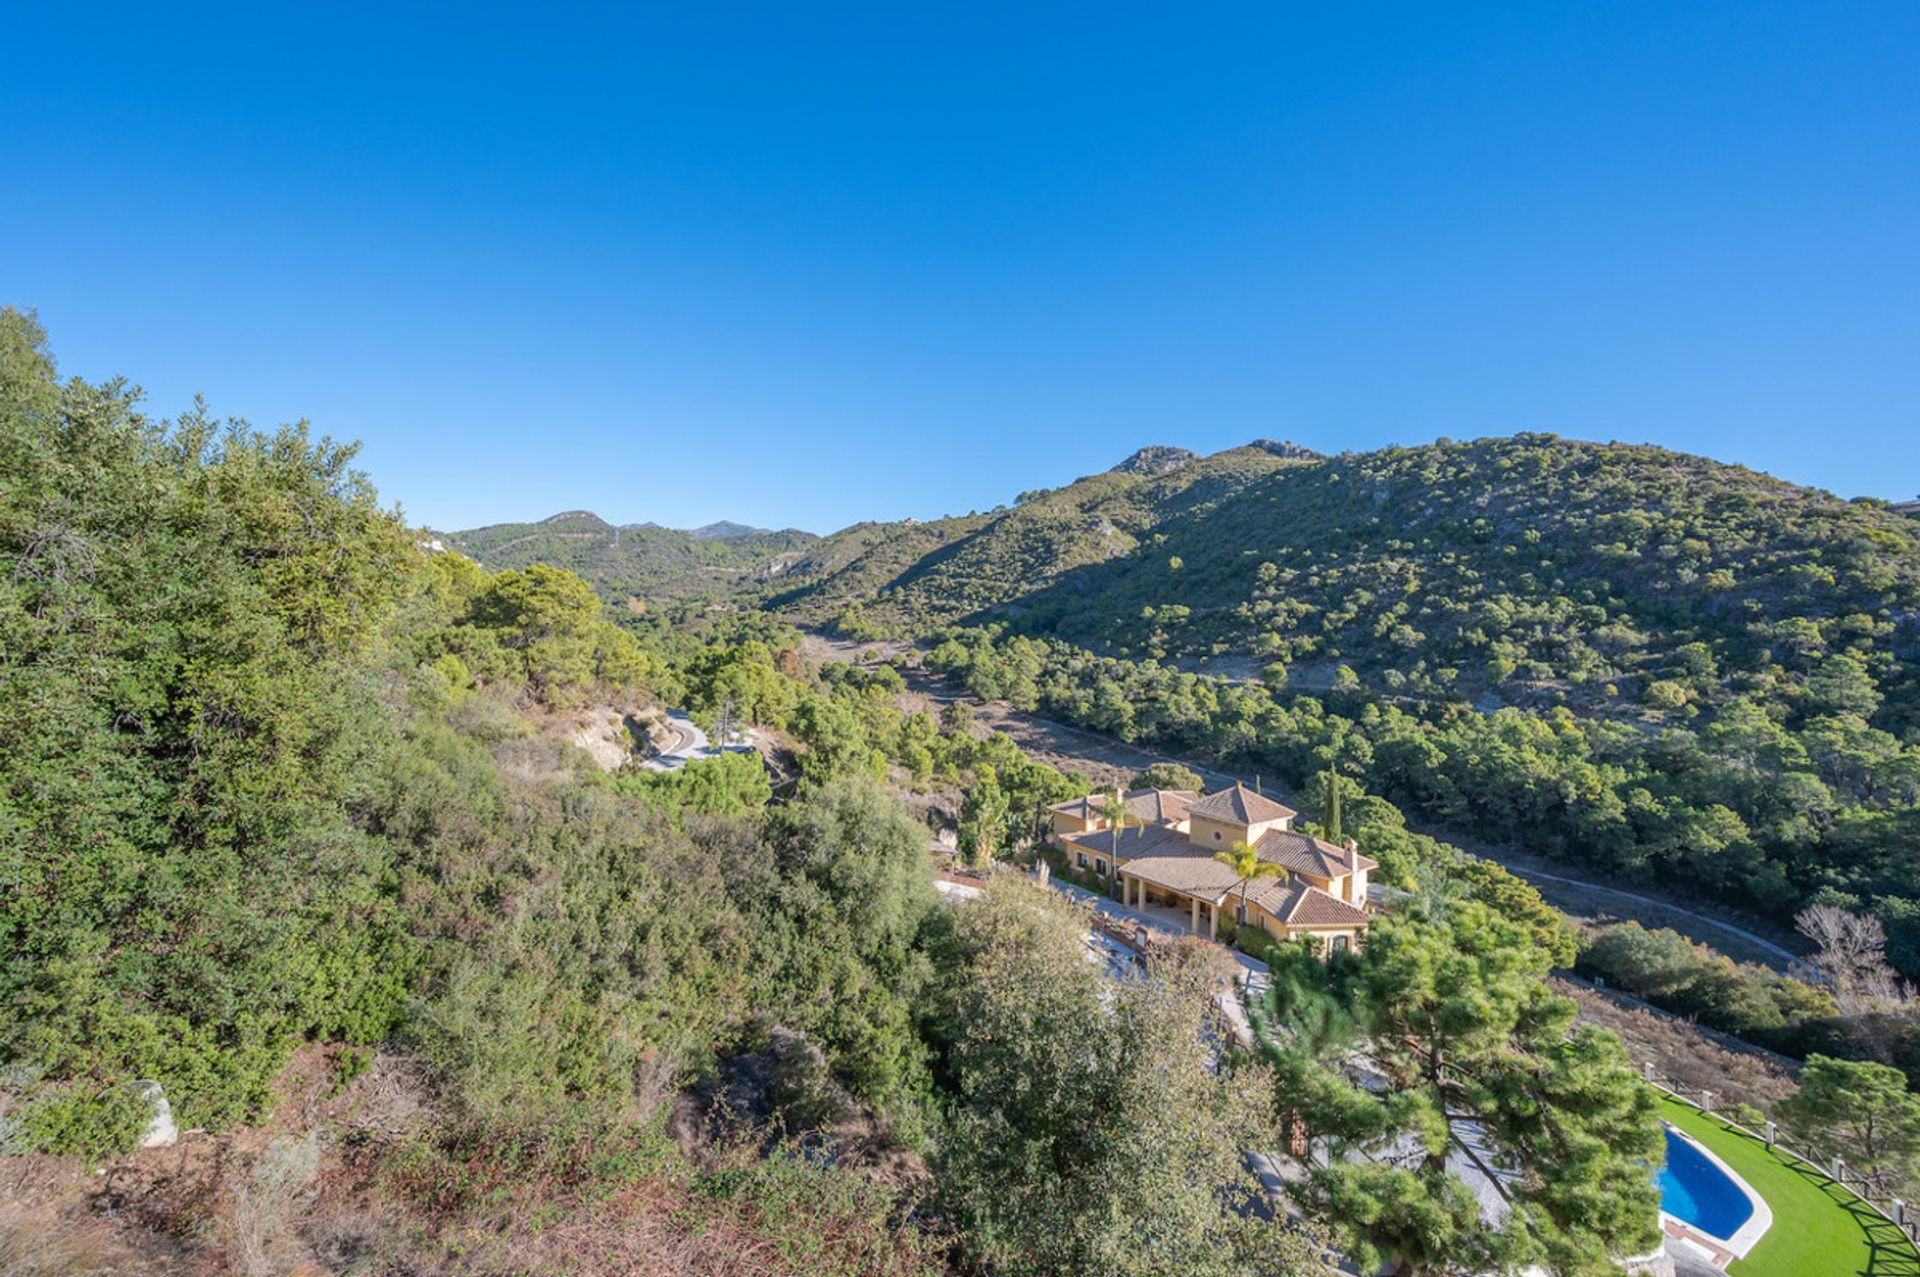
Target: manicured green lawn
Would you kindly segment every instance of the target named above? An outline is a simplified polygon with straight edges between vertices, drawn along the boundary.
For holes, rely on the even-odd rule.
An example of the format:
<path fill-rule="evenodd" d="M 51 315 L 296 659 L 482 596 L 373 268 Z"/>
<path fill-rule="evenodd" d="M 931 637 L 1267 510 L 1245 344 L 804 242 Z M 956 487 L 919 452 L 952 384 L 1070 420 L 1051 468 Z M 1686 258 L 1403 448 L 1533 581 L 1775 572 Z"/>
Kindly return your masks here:
<path fill-rule="evenodd" d="M 1702 1142 L 1742 1176 L 1773 1210 L 1774 1223 L 1746 1259 L 1734 1261 L 1727 1272 L 1733 1277 L 1920 1277 L 1920 1258 L 1895 1227 L 1848 1192 L 1762 1142 L 1669 1097 L 1663 1100 L 1662 1116 L 1674 1126 Z"/>

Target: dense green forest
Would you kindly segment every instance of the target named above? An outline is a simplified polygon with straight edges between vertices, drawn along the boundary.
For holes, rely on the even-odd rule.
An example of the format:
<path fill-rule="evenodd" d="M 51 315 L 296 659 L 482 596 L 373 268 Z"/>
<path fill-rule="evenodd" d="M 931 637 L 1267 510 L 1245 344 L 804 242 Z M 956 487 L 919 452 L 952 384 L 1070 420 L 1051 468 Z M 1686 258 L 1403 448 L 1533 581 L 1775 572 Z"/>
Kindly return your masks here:
<path fill-rule="evenodd" d="M 771 603 L 803 617 L 918 635 L 945 622 L 1006 620 L 1025 633 L 1055 635 L 1102 654 L 1137 660 L 1240 658 L 1268 677 L 1324 685 L 1341 664 L 1384 696 L 1572 707 L 1651 723 L 1684 722 L 1742 697 L 1872 716 L 1895 733 L 1920 725 L 1920 693 L 1909 660 L 1920 643 L 1920 527 L 1879 501 L 1846 502 L 1739 468 L 1654 448 L 1526 435 L 1303 461 L 1248 446 L 1150 477 L 1115 471 L 1026 497 L 1012 510 L 934 525 L 862 525 L 817 544 Z M 1833 667 L 1825 704 L 1809 676 L 1834 655 L 1862 662 L 1878 696 L 1845 695 L 1851 667 Z M 936 541 L 901 563 L 895 540 Z"/>
<path fill-rule="evenodd" d="M 1188 674 L 1163 664 L 1097 657 L 1063 640 L 996 637 L 991 629 L 949 632 L 928 657 L 932 667 L 958 675 L 983 696 L 1004 696 L 1069 723 L 1307 780 L 1331 764 L 1423 819 L 1497 843 L 1518 844 L 1608 872 L 1623 881 L 1700 889 L 1720 899 L 1787 917 L 1811 901 L 1868 909 L 1884 920 L 1901 966 L 1920 970 L 1920 864 L 1912 855 L 1920 814 L 1920 744 L 1829 702 L 1795 712 L 1778 703 L 1737 698 L 1686 726 L 1648 727 L 1556 709 L 1537 713 L 1509 707 L 1487 713 L 1457 702 L 1429 704 L 1388 700 L 1356 684 L 1318 696 Z M 1878 698 L 1877 685 L 1860 660 L 1841 655 L 1848 693 Z M 1825 661 L 1804 674 L 1807 700 L 1835 693 L 1822 676 Z"/>

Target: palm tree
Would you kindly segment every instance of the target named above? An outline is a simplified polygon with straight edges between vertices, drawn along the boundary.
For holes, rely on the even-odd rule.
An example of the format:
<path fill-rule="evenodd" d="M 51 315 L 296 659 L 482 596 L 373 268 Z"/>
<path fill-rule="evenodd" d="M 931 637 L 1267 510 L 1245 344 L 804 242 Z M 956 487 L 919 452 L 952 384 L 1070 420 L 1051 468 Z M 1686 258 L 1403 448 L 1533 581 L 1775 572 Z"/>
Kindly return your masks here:
<path fill-rule="evenodd" d="M 1214 859 L 1228 866 L 1239 880 L 1240 904 L 1235 925 L 1245 923 L 1248 891 L 1251 880 L 1256 878 L 1275 877 L 1284 880 L 1288 872 L 1280 865 L 1260 859 L 1257 848 L 1243 841 L 1234 843 L 1230 849 L 1215 854 Z"/>
<path fill-rule="evenodd" d="M 1141 825 L 1139 819 L 1132 813 L 1118 788 L 1095 809 L 1095 814 L 1109 822 L 1112 833 L 1112 851 L 1109 859 L 1110 891 L 1117 895 L 1120 889 L 1120 881 L 1118 869 L 1118 850 L 1120 835 L 1123 828 L 1129 825 Z"/>

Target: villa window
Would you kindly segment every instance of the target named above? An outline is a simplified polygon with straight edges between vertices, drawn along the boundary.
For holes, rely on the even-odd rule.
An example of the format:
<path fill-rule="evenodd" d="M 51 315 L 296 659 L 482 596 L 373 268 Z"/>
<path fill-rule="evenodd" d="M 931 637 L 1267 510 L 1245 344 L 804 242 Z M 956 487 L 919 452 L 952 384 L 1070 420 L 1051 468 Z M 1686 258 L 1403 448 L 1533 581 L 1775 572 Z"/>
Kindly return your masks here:
<path fill-rule="evenodd" d="M 1215 842 L 1221 841 L 1222 836 L 1220 831 L 1216 830 L 1213 833 L 1213 837 Z"/>
<path fill-rule="evenodd" d="M 1248 919 L 1248 912 L 1245 906 L 1241 905 L 1236 907 L 1236 921 L 1237 925 L 1245 925 Z"/>
<path fill-rule="evenodd" d="M 1082 869 L 1088 868 L 1088 857 L 1083 853 L 1079 853 L 1077 859 L 1078 866 Z"/>
<path fill-rule="evenodd" d="M 1102 859 L 1096 859 L 1095 864 L 1096 871 L 1103 876 L 1107 874 L 1107 867 L 1106 862 Z"/>
<path fill-rule="evenodd" d="M 1340 953 L 1348 951 L 1349 947 L 1349 938 L 1344 935 L 1339 935 L 1332 938 L 1331 948 L 1333 952 Z"/>

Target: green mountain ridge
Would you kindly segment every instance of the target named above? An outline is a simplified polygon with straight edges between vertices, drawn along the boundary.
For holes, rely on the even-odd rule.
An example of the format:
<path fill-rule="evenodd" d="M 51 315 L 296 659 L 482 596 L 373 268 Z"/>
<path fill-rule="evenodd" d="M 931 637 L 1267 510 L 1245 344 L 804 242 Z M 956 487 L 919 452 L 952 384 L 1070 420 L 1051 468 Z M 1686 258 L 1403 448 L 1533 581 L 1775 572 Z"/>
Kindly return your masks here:
<path fill-rule="evenodd" d="M 563 567 L 584 577 L 611 598 L 692 598 L 722 593 L 782 571 L 801 551 L 819 538 L 798 529 L 771 531 L 723 521 L 686 532 L 649 523 L 616 526 L 587 510 L 562 512 L 534 523 L 505 523 L 441 535 L 442 543 L 493 570 L 525 567 L 537 562 Z"/>
<path fill-rule="evenodd" d="M 1728 690 L 1765 691 L 1775 646 L 1861 647 L 1905 727 L 1915 723 L 1910 658 L 1920 637 L 1920 527 L 1877 500 L 1848 501 L 1736 466 L 1657 448 L 1523 436 L 1287 460 L 1259 446 L 1231 449 L 1152 477 L 1107 472 L 1037 495 L 1006 512 L 913 525 L 863 524 L 820 540 L 791 566 L 765 605 L 796 620 L 920 637 L 943 624 L 997 622 L 1131 659 L 1353 667 L 1369 683 L 1408 693 L 1492 692 L 1504 700 L 1634 707 L 1679 673 L 1691 698 L 1711 702 Z M 1781 641 L 1778 624 L 1806 621 L 1820 636 Z M 1675 669 L 1708 662 L 1712 675 Z"/>

